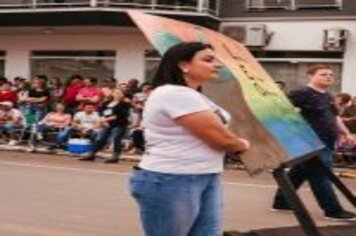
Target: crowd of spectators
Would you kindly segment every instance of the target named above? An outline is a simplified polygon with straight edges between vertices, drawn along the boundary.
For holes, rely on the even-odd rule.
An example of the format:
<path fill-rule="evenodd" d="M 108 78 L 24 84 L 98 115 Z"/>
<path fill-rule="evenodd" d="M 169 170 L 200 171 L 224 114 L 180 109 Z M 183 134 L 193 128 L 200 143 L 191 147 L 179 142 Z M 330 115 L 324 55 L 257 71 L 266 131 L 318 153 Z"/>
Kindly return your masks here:
<path fill-rule="evenodd" d="M 95 153 L 106 147 L 112 147 L 113 157 L 108 162 L 117 162 L 121 151 L 121 142 L 124 137 L 131 139 L 132 147 L 131 152 L 142 151 L 144 146 L 142 122 L 142 112 L 144 104 L 153 87 L 148 83 L 140 84 L 138 79 L 132 79 L 124 83 L 119 83 L 115 78 L 109 78 L 99 82 L 97 78 L 78 75 L 72 75 L 64 84 L 59 77 L 48 78 L 44 75 L 38 75 L 31 79 L 17 77 L 10 81 L 5 78 L 0 78 L 0 136 L 10 145 L 16 145 L 25 138 L 29 141 L 29 151 L 34 151 L 39 143 L 45 139 L 47 133 L 55 133 L 55 141 L 47 147 L 51 152 L 59 148 L 65 148 L 70 138 L 75 137 L 90 139 L 93 145 L 93 149 L 88 155 L 83 157 L 82 160 L 95 160 Z"/>
<path fill-rule="evenodd" d="M 356 135 L 356 97 L 352 97 L 350 94 L 346 93 L 340 93 L 335 96 L 335 102 L 337 106 L 340 117 L 344 123 L 345 125 L 353 135 Z M 347 144 L 341 144 L 341 143 L 337 145 L 337 147 L 338 153 L 342 160 L 344 162 L 352 164 L 355 162 L 356 152 L 356 147 L 353 143 L 353 145 Z"/>
<path fill-rule="evenodd" d="M 93 150 L 82 160 L 95 160 L 95 153 L 106 147 L 110 147 L 113 154 L 111 162 L 116 162 L 121 152 L 123 138 L 129 139 L 129 148 L 131 153 L 143 152 L 144 146 L 142 119 L 142 113 L 145 101 L 152 90 L 152 85 L 148 83 L 140 83 L 136 78 L 120 84 L 115 78 L 108 78 L 102 81 L 92 77 L 83 77 L 79 75 L 72 75 L 65 83 L 58 77 L 49 78 L 44 75 L 38 75 L 31 79 L 17 77 L 10 81 L 4 77 L 0 78 L 0 137 L 10 145 L 16 145 L 24 139 L 28 139 L 29 151 L 35 151 L 38 145 L 45 139 L 48 133 L 56 134 L 53 144 L 47 146 L 49 151 L 55 151 L 60 148 L 65 149 L 70 138 L 75 137 L 90 139 L 93 144 Z M 350 131 L 356 135 L 356 98 L 346 93 L 340 93 L 335 96 L 335 102 L 339 110 L 340 116 Z"/>

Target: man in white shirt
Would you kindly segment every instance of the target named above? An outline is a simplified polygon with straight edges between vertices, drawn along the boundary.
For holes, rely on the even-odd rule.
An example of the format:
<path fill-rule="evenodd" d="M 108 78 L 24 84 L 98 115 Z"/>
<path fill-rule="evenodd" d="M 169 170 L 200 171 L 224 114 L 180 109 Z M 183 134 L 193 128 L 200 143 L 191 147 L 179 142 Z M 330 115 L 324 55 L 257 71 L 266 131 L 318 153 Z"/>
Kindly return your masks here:
<path fill-rule="evenodd" d="M 23 128 L 24 126 L 25 120 L 23 115 L 20 110 L 14 108 L 14 104 L 10 101 L 3 101 L 5 102 L 0 102 L 0 134 L 5 134 L 9 135 L 10 140 L 9 141 L 9 145 L 14 145 L 17 143 L 15 139 L 15 132 Z"/>
<path fill-rule="evenodd" d="M 96 108 L 95 104 L 90 103 L 86 103 L 84 106 L 83 111 L 80 111 L 75 114 L 73 119 L 72 126 L 68 127 L 58 135 L 57 140 L 57 141 L 60 145 L 64 145 L 65 144 L 72 133 L 77 132 L 82 136 L 86 138 L 93 139 L 95 138 L 97 132 L 100 125 L 100 117 L 98 113 L 96 112 Z"/>

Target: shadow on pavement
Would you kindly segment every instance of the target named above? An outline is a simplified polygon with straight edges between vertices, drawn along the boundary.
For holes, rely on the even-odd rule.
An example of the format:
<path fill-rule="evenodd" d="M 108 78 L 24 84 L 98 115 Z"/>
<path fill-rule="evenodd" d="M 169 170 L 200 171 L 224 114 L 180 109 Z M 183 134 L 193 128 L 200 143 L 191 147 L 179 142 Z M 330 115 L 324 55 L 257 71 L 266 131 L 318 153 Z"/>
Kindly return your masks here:
<path fill-rule="evenodd" d="M 306 236 L 300 227 L 284 227 L 286 228 L 282 228 L 266 229 L 256 230 L 246 233 L 240 233 L 236 231 L 224 232 L 224 236 L 288 236 Z M 355 236 L 356 234 L 356 224 L 354 225 L 348 225 L 320 227 L 320 231 L 323 236 Z"/>

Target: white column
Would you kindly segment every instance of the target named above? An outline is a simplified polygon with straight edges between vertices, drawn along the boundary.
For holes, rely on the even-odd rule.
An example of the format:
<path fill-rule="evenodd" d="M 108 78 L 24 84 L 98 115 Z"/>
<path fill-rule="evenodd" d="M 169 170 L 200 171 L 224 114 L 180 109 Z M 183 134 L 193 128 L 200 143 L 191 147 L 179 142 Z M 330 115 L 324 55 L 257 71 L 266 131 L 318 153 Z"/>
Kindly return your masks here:
<path fill-rule="evenodd" d="M 144 52 L 143 48 L 123 48 L 116 52 L 116 61 L 114 70 L 114 77 L 120 82 L 124 82 L 132 78 L 135 78 L 141 81 L 144 81 L 145 71 L 145 63 Z"/>
<path fill-rule="evenodd" d="M 5 59 L 5 76 L 11 80 L 16 76 L 20 76 L 25 78 L 29 78 L 30 76 L 30 66 L 29 51 L 25 50 L 18 50 L 14 49 L 12 50 L 7 50 L 6 56 Z"/>
<path fill-rule="evenodd" d="M 206 0 L 198 0 L 198 7 L 197 5 L 198 9 L 198 12 L 202 12 L 204 9 L 204 5 L 206 4 L 204 4 Z"/>
<path fill-rule="evenodd" d="M 356 43 L 352 45 L 350 43 L 344 55 L 344 61 L 342 71 L 341 91 L 344 92 L 349 93 L 353 96 L 355 96 L 356 94 L 356 88 L 355 77 L 356 73 L 355 60 L 354 62 L 356 55 Z"/>
<path fill-rule="evenodd" d="M 290 6 L 291 10 L 296 10 L 297 9 L 295 0 L 291 0 L 291 8 Z"/>
<path fill-rule="evenodd" d="M 96 7 L 97 5 L 97 0 L 90 0 L 90 6 L 92 7 Z"/>

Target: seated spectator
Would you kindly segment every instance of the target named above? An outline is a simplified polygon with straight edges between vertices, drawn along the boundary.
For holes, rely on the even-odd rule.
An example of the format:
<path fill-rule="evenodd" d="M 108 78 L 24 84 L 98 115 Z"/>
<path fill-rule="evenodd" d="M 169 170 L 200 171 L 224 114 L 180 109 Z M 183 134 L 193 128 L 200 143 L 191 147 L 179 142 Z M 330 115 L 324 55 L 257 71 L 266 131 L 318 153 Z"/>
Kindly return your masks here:
<path fill-rule="evenodd" d="M 98 108 L 102 99 L 102 92 L 100 88 L 96 86 L 98 81 L 97 78 L 91 77 L 92 78 L 88 78 L 84 79 L 84 87 L 80 89 L 76 97 L 76 101 L 80 103 L 79 105 L 79 109 L 82 109 L 84 103 L 90 103 L 94 104 L 96 108 Z"/>
<path fill-rule="evenodd" d="M 12 86 L 11 82 L 4 82 L 1 87 L 0 94 L 0 102 L 6 101 L 10 101 L 11 102 L 16 106 L 18 98 L 18 97 L 16 92 L 12 90 Z"/>
<path fill-rule="evenodd" d="M 26 100 L 29 106 L 29 112 L 35 115 L 36 124 L 37 123 L 44 118 L 48 111 L 48 106 L 50 99 L 50 92 L 46 87 L 46 82 L 47 78 L 42 75 L 40 75 L 35 77 L 32 81 L 32 88 L 29 90 L 28 97 Z"/>
<path fill-rule="evenodd" d="M 109 137 L 113 136 L 113 144 L 114 148 L 112 158 L 108 159 L 105 163 L 118 163 L 121 150 L 121 142 L 126 132 L 128 124 L 129 109 L 130 105 L 124 101 L 124 96 L 123 92 L 119 89 L 114 89 L 112 96 L 112 100 L 108 102 L 103 104 L 101 111 L 101 126 L 96 139 L 93 146 L 93 150 L 90 152 L 88 156 L 78 159 L 85 161 L 91 161 L 95 160 L 95 154 L 99 151 L 108 143 Z"/>
<path fill-rule="evenodd" d="M 64 104 L 60 103 L 56 103 L 54 111 L 47 114 L 39 123 L 36 128 L 36 135 L 33 135 L 32 139 L 31 140 L 31 144 L 34 145 L 36 141 L 42 140 L 45 132 L 58 132 L 63 130 L 71 124 L 71 116 L 70 114 L 65 112 L 65 108 Z"/>
<path fill-rule="evenodd" d="M 62 131 L 59 134 L 57 138 L 57 143 L 61 146 L 65 146 L 71 134 L 75 133 L 79 133 L 80 136 L 91 139 L 93 141 L 97 133 L 100 126 L 100 118 L 99 114 L 95 110 L 97 109 L 96 108 L 95 104 L 90 103 L 86 103 L 82 106 L 84 106 L 83 111 L 80 111 L 76 113 L 74 117 L 72 122 L 72 126 L 66 128 Z"/>
<path fill-rule="evenodd" d="M 67 108 L 68 112 L 73 115 L 77 112 L 79 104 L 79 103 L 80 102 L 76 101 L 76 97 L 79 92 L 83 87 L 83 78 L 79 75 L 72 75 L 69 80 L 69 82 L 67 86 L 64 91 L 64 103 Z"/>
<path fill-rule="evenodd" d="M 17 143 L 15 136 L 18 130 L 23 128 L 25 124 L 25 120 L 23 114 L 18 109 L 14 108 L 14 104 L 12 102 L 8 101 L 3 101 L 5 102 L 0 102 L 0 133 L 3 134 L 9 135 L 9 145 L 16 145 Z"/>

